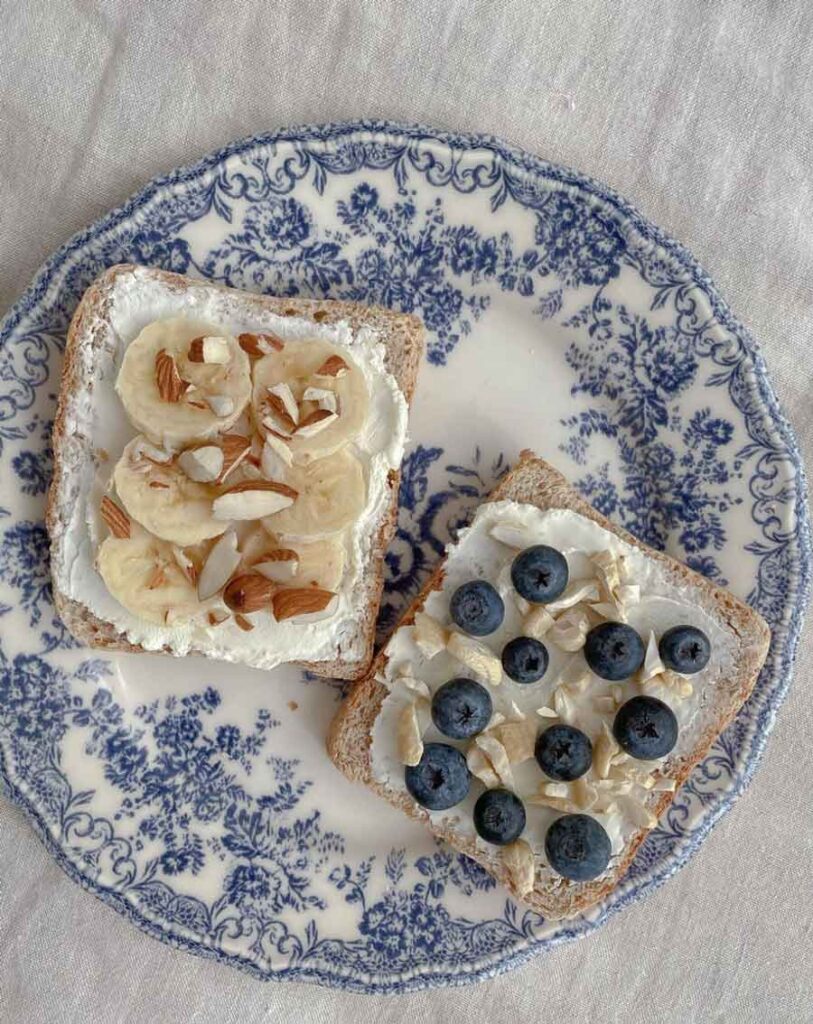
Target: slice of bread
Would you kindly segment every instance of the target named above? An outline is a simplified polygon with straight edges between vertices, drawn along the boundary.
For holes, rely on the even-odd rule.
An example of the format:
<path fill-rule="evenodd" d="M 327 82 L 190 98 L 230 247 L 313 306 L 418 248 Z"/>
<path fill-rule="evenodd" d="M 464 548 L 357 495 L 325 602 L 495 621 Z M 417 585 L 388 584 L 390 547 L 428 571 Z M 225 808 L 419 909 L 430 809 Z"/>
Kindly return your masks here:
<path fill-rule="evenodd" d="M 669 582 L 691 589 L 692 599 L 701 604 L 733 635 L 735 646 L 733 671 L 713 687 L 714 692 L 700 712 L 700 728 L 692 734 L 696 739 L 692 749 L 668 760 L 663 775 L 676 781 L 676 789 L 686 780 L 694 766 L 704 757 L 717 736 L 733 718 L 751 692 L 765 658 L 770 640 L 769 628 L 758 613 L 727 592 L 665 554 L 647 547 L 626 531 L 616 526 L 584 501 L 557 470 L 526 450 L 517 465 L 505 476 L 487 501 L 508 499 L 543 509 L 569 509 L 595 522 L 660 564 L 660 569 Z M 381 677 L 387 665 L 386 647 L 375 661 L 368 675 L 354 686 L 330 728 L 327 745 L 332 760 L 349 779 L 362 782 L 402 811 L 432 828 L 436 835 L 483 866 L 509 888 L 514 895 L 548 918 L 572 917 L 604 898 L 623 877 L 649 829 L 644 827 L 632 833 L 604 875 L 591 882 L 574 883 L 554 874 L 549 868 L 537 869 L 533 890 L 523 896 L 516 888 L 498 854 L 498 848 L 479 842 L 442 822 L 434 828 L 427 812 L 405 791 L 386 786 L 374 776 L 372 759 L 373 727 L 389 689 L 375 677 Z M 441 564 L 404 616 L 398 628 L 411 623 L 433 591 L 442 589 L 445 564 Z M 659 818 L 674 798 L 674 793 L 662 792 L 647 806 Z"/>
<path fill-rule="evenodd" d="M 100 619 L 89 607 L 66 592 L 76 541 L 68 536 L 78 528 L 74 509 L 87 504 L 95 466 L 109 454 L 104 449 L 111 441 L 89 431 L 86 405 L 95 387 L 113 388 L 113 380 L 100 381 L 102 360 L 114 358 L 133 338 L 120 338 L 111 323 L 111 308 L 118 298 L 129 303 L 139 328 L 155 317 L 145 313 L 139 320 L 138 288 L 160 290 L 167 316 L 196 316 L 201 302 L 214 303 L 246 332 L 268 330 L 273 317 L 297 318 L 323 325 L 346 323 L 354 333 L 364 327 L 374 331 L 385 350 L 384 363 L 406 399 L 411 402 L 423 349 L 424 329 L 418 318 L 379 307 L 369 307 L 353 302 L 299 298 L 278 298 L 241 292 L 164 271 L 119 264 L 105 271 L 86 291 L 74 315 L 67 336 L 61 387 L 53 434 L 54 474 L 47 505 L 47 524 L 51 540 L 51 560 L 55 606 L 69 630 L 82 643 L 107 650 L 139 651 L 145 648 L 131 642 L 112 622 Z M 320 676 L 354 680 L 365 672 L 372 657 L 376 619 L 383 586 L 383 557 L 396 525 L 399 472 L 393 469 L 388 476 L 388 500 L 371 528 L 368 563 L 359 587 L 363 589 L 356 606 L 362 607 L 351 642 L 338 643 L 333 657 L 299 663 Z M 109 458 L 118 458 L 119 451 L 110 451 Z"/>

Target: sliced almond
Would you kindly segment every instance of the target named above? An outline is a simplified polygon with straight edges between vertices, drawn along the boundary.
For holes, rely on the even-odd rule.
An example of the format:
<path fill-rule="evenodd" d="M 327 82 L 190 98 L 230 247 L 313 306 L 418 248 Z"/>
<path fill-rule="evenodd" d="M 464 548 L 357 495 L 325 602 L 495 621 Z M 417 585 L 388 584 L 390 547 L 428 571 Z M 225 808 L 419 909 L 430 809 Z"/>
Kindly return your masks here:
<path fill-rule="evenodd" d="M 542 604 L 532 607 L 525 617 L 523 623 L 523 635 L 525 635 L 541 641 L 553 625 L 555 620 Z"/>
<path fill-rule="evenodd" d="M 572 724 L 575 716 L 576 710 L 572 700 L 565 687 L 561 686 L 555 690 L 553 698 L 553 706 L 557 716 L 564 722 L 568 724 Z"/>
<path fill-rule="evenodd" d="M 270 607 L 273 598 L 278 588 L 273 582 L 258 573 L 246 573 L 229 581 L 224 590 L 223 601 L 233 612 L 248 613 Z"/>
<path fill-rule="evenodd" d="M 521 763 L 534 757 L 534 748 L 536 736 L 536 724 L 532 721 L 513 721 L 504 723 L 494 728 L 494 734 L 504 747 L 510 765 Z"/>
<path fill-rule="evenodd" d="M 157 480 L 153 480 L 149 482 L 148 487 L 152 489 L 169 489 L 169 484 Z"/>
<path fill-rule="evenodd" d="M 396 738 L 398 747 L 399 759 L 405 765 L 413 766 L 419 763 L 423 754 L 423 741 L 415 703 L 409 702 L 403 706 L 398 716 L 396 728 Z"/>
<path fill-rule="evenodd" d="M 100 512 L 102 519 L 114 537 L 121 539 L 129 538 L 131 533 L 131 523 L 130 519 L 123 509 L 108 496 L 103 496 L 100 505 Z"/>
<path fill-rule="evenodd" d="M 266 435 L 261 455 L 261 470 L 266 477 L 273 480 L 281 480 L 284 476 L 286 471 L 293 463 L 293 455 L 289 445 L 283 440 L 270 433 Z"/>
<path fill-rule="evenodd" d="M 200 573 L 198 581 L 198 596 L 201 601 L 205 601 L 217 594 L 225 585 L 237 568 L 241 557 L 237 547 L 237 535 L 233 529 L 229 529 L 219 537 L 207 556 Z"/>
<path fill-rule="evenodd" d="M 131 456 L 134 461 L 138 461 L 143 459 L 161 465 L 165 465 L 172 461 L 174 457 L 174 453 L 159 447 L 153 444 L 146 439 L 142 437 L 135 442 L 131 450 Z"/>
<path fill-rule="evenodd" d="M 485 755 L 488 759 L 494 772 L 497 776 L 501 785 L 513 790 L 515 785 L 510 763 L 505 747 L 495 736 L 486 733 L 482 733 L 475 737 L 474 743 Z"/>
<path fill-rule="evenodd" d="M 319 433 L 338 419 L 337 413 L 324 409 L 317 409 L 301 421 L 295 432 L 299 436 L 309 438 Z"/>
<path fill-rule="evenodd" d="M 182 548 L 176 545 L 172 545 L 173 558 L 178 566 L 190 582 L 194 585 L 197 581 L 197 571 L 192 561 Z"/>
<path fill-rule="evenodd" d="M 291 549 L 277 549 L 264 554 L 263 560 L 254 564 L 253 569 L 272 581 L 280 583 L 290 582 L 296 576 L 299 565 L 299 557 L 297 552 Z"/>
<path fill-rule="evenodd" d="M 613 736 L 606 722 L 602 722 L 601 731 L 594 743 L 593 754 L 593 768 L 597 776 L 602 779 L 606 779 L 609 775 L 612 757 L 619 752 L 620 748 Z"/>
<path fill-rule="evenodd" d="M 296 491 L 284 484 L 274 481 L 248 480 L 231 486 L 213 501 L 213 518 L 220 520 L 252 520 L 266 517 L 292 505 L 298 495 Z"/>
<path fill-rule="evenodd" d="M 234 411 L 234 401 L 229 395 L 210 394 L 205 396 L 205 400 L 212 412 L 219 418 L 230 416 Z"/>
<path fill-rule="evenodd" d="M 643 665 L 639 673 L 638 681 L 642 685 L 665 672 L 665 667 L 659 656 L 658 643 L 656 639 L 654 631 L 650 630 L 644 661 Z"/>
<path fill-rule="evenodd" d="M 424 612 L 419 612 L 415 614 L 414 625 L 414 639 L 417 647 L 426 658 L 431 659 L 444 650 L 449 638 L 448 632 L 436 619 Z"/>
<path fill-rule="evenodd" d="M 202 336 L 192 340 L 186 357 L 191 362 L 222 365 L 226 364 L 230 361 L 231 355 L 228 338 L 220 336 Z"/>
<path fill-rule="evenodd" d="M 463 634 L 456 632 L 452 632 L 447 643 L 448 652 L 478 676 L 495 686 L 500 684 L 502 680 L 502 667 L 501 660 L 483 643 Z"/>
<path fill-rule="evenodd" d="M 269 333 L 246 333 L 238 334 L 238 342 L 241 348 L 252 358 L 258 358 L 283 349 L 284 343 L 274 335 Z"/>
<path fill-rule="evenodd" d="M 627 622 L 627 616 L 624 608 L 613 602 L 599 602 L 590 604 L 590 609 L 594 612 L 601 618 L 605 620 L 612 621 Z"/>
<path fill-rule="evenodd" d="M 591 809 L 595 804 L 598 798 L 598 792 L 596 788 L 588 782 L 586 778 L 583 776 L 571 783 L 571 790 L 572 798 L 577 807 L 583 811 Z"/>
<path fill-rule="evenodd" d="M 247 632 L 254 630 L 254 624 L 242 614 L 236 613 L 233 617 L 236 625 L 242 630 Z"/>
<path fill-rule="evenodd" d="M 500 853 L 500 859 L 508 874 L 510 885 L 522 898 L 526 896 L 534 889 L 535 875 L 535 862 L 531 847 L 525 840 L 519 839 L 501 848 Z"/>
<path fill-rule="evenodd" d="M 611 550 L 603 550 L 591 556 L 590 560 L 595 567 L 602 591 L 602 600 L 611 601 L 620 583 L 620 573 L 618 561 Z"/>
<path fill-rule="evenodd" d="M 222 610 L 212 610 L 207 613 L 207 622 L 212 627 L 220 625 L 229 619 L 230 617 L 229 613 Z"/>
<path fill-rule="evenodd" d="M 494 770 L 490 760 L 479 746 L 472 744 L 467 751 L 466 756 L 467 765 L 471 774 L 478 779 L 488 788 L 497 788 L 500 784 L 500 779 Z"/>
<path fill-rule="evenodd" d="M 294 430 L 299 422 L 299 409 L 298 404 L 288 384 L 284 382 L 280 382 L 267 388 L 268 396 L 267 402 L 277 417 L 281 419 L 288 429 Z"/>
<path fill-rule="evenodd" d="M 492 538 L 507 546 L 518 549 L 524 549 L 534 544 L 535 540 L 529 529 L 521 524 L 515 524 L 508 522 L 497 522 L 489 531 Z"/>
<path fill-rule="evenodd" d="M 206 445 L 188 449 L 180 453 L 177 460 L 180 468 L 189 479 L 200 483 L 213 482 L 219 478 L 223 469 L 224 461 L 224 454 L 222 449 L 216 445 Z"/>
<path fill-rule="evenodd" d="M 278 622 L 293 618 L 303 619 L 312 616 L 321 616 L 332 613 L 332 608 L 336 595 L 332 592 L 315 587 L 305 588 L 287 588 L 278 590 L 273 599 L 273 607 L 274 615 Z M 308 621 L 318 621 L 318 619 L 308 619 Z"/>
<path fill-rule="evenodd" d="M 548 796 L 541 792 L 525 797 L 525 802 L 531 805 L 542 806 L 557 810 L 566 813 L 576 813 L 578 810 L 577 806 L 569 799 L 565 798 Z"/>
<path fill-rule="evenodd" d="M 428 702 L 431 700 L 431 694 L 428 686 L 426 682 L 415 678 L 409 674 L 399 674 L 396 681 L 398 685 L 403 686 L 409 693 L 414 694 L 418 697 L 423 698 Z"/>
<path fill-rule="evenodd" d="M 586 580 L 582 579 L 570 581 L 562 595 L 555 601 L 548 603 L 545 607 L 550 614 L 555 615 L 582 602 L 588 602 L 599 598 L 598 586 L 594 580 Z"/>
<path fill-rule="evenodd" d="M 544 706 L 536 709 L 536 714 L 543 718 L 548 719 L 553 719 L 558 718 L 558 714 L 555 710 L 546 706 Z"/>
<path fill-rule="evenodd" d="M 320 410 L 324 410 L 338 414 L 338 402 L 336 393 L 331 390 L 319 387 L 309 386 L 304 391 L 302 395 L 302 400 L 305 401 L 315 402 Z"/>
<path fill-rule="evenodd" d="M 349 366 L 342 357 L 334 354 L 326 359 L 316 371 L 316 376 L 338 379 L 346 375 L 349 371 Z"/>
<path fill-rule="evenodd" d="M 582 607 L 577 606 L 562 613 L 556 620 L 547 634 L 550 640 L 563 650 L 570 652 L 575 652 L 583 647 L 590 624 L 589 617 Z"/>
<path fill-rule="evenodd" d="M 160 398 L 164 401 L 175 403 L 179 401 L 188 386 L 182 379 L 178 370 L 174 357 L 162 349 L 155 357 L 155 381 Z"/>
<path fill-rule="evenodd" d="M 219 477 L 222 484 L 235 469 L 251 456 L 252 442 L 250 438 L 240 434 L 222 434 L 219 440 L 219 445 L 222 450 L 224 458 L 223 468 Z"/>

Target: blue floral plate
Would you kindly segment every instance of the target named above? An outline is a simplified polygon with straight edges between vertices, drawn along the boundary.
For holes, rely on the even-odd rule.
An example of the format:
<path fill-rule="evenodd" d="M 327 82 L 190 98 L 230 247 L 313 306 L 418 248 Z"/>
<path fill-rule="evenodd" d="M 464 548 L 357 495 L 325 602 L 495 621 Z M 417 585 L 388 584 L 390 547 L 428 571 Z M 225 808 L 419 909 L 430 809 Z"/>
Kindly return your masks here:
<path fill-rule="evenodd" d="M 307 980 L 371 993 L 462 983 L 505 971 L 557 943 L 586 934 L 681 867 L 749 781 L 786 688 L 809 588 L 810 540 L 803 475 L 794 439 L 777 405 L 759 352 L 694 259 L 605 186 L 488 138 L 373 122 L 284 131 L 242 142 L 159 180 L 54 254 L 3 322 L 0 337 L 0 429 L 3 489 L 0 513 L 0 765 L 5 793 L 25 810 L 40 837 L 70 876 L 154 937 L 267 978 Z M 436 844 L 424 830 L 337 774 L 324 754 L 324 733 L 341 697 L 338 689 L 288 668 L 269 674 L 207 661 L 107 655 L 78 648 L 54 614 L 43 508 L 52 463 L 49 445 L 66 327 L 83 290 L 103 268 L 123 260 L 155 265 L 254 291 L 362 300 L 419 313 L 430 332 L 403 473 L 397 538 L 389 551 L 381 628 L 385 633 L 441 556 L 444 544 L 523 447 L 532 447 L 559 466 L 603 513 L 750 601 L 774 628 L 771 652 L 752 699 L 698 768 L 639 853 L 624 883 L 592 914 L 566 923 L 549 922 L 512 901 L 472 862 Z"/>

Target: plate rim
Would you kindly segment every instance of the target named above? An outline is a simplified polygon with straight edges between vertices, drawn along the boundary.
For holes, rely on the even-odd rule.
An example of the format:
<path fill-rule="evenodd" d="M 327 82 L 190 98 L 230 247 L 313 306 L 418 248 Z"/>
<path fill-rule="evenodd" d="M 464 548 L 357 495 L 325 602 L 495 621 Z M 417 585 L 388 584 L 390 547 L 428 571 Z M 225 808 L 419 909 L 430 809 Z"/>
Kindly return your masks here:
<path fill-rule="evenodd" d="M 688 271 L 694 284 L 705 294 L 717 319 L 739 340 L 752 363 L 754 384 L 763 408 L 793 465 L 796 480 L 795 531 L 800 554 L 792 570 L 793 600 L 772 686 L 741 769 L 718 804 L 672 854 L 664 869 L 630 889 L 593 919 L 582 922 L 580 926 L 532 943 L 470 970 L 393 975 L 385 981 L 301 966 L 267 969 L 238 954 L 225 952 L 203 942 L 168 932 L 113 891 L 88 879 L 51 835 L 35 805 L 8 770 L 4 750 L 0 746 L 0 791 L 19 807 L 51 855 L 72 880 L 129 919 L 140 930 L 170 946 L 212 958 L 268 981 L 300 980 L 370 994 L 402 993 L 431 987 L 466 985 L 510 971 L 546 951 L 594 930 L 621 909 L 659 887 L 692 857 L 709 833 L 749 785 L 759 765 L 777 713 L 788 693 L 810 591 L 813 554 L 806 476 L 796 436 L 775 393 L 759 344 L 723 299 L 715 283 L 689 249 L 651 221 L 611 187 L 590 176 L 542 158 L 490 134 L 449 131 L 424 124 L 372 119 L 291 126 L 245 137 L 216 150 L 194 162 L 155 177 L 125 201 L 74 234 L 42 264 L 29 285 L 0 321 L 0 346 L 4 345 L 15 328 L 46 294 L 64 263 L 73 253 L 137 213 L 164 190 L 183 185 L 254 148 L 281 143 L 325 143 L 377 135 L 404 140 L 432 142 L 453 151 L 482 150 L 525 173 L 573 187 L 615 208 L 643 238 L 664 250 Z"/>

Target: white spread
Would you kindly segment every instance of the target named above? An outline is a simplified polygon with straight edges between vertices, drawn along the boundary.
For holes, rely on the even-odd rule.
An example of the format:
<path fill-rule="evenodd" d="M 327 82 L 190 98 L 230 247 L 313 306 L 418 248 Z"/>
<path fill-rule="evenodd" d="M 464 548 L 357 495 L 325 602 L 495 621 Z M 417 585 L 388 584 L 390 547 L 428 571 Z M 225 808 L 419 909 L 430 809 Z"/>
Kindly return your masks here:
<path fill-rule="evenodd" d="M 525 546 L 545 543 L 565 554 L 571 581 L 595 577 L 595 567 L 588 557 L 605 551 L 623 557 L 628 580 L 640 586 L 640 602 L 627 608 L 628 622 L 646 642 L 652 630 L 658 638 L 670 626 L 689 624 L 700 628 L 710 638 L 712 653 L 707 668 L 689 677 L 694 692 L 681 699 L 672 687 L 655 683 L 644 691 L 668 703 L 680 723 L 677 745 L 664 763 L 693 749 L 704 722 L 703 708 L 713 700 L 713 688 L 732 668 L 737 639 L 697 589 L 675 584 L 658 562 L 590 520 L 568 509 L 542 510 L 533 505 L 504 501 L 482 505 L 469 528 L 461 532 L 457 543 L 448 547 L 443 586 L 429 595 L 423 610 L 446 628 L 454 628 L 449 615 L 449 599 L 457 587 L 474 578 L 486 579 L 498 587 L 505 604 L 505 618 L 498 631 L 480 639 L 498 658 L 506 642 L 523 633 L 523 616 L 507 570 L 518 551 L 490 536 L 495 524 L 516 524 Z M 594 749 L 604 721 L 611 728 L 615 710 L 601 710 L 595 699 L 602 696 L 606 705 L 613 691 L 622 702 L 643 691 L 634 678 L 614 685 L 590 673 L 581 650 L 569 654 L 543 636 L 551 660 L 543 678 L 534 684 L 518 684 L 503 673 L 500 685 L 487 685 L 495 711 L 513 719 L 518 711 L 537 724 L 537 734 L 557 719 L 539 716 L 537 708 L 553 708 L 556 689 L 571 680 L 586 676 L 585 688 L 567 687 L 567 698 L 574 710 L 569 721 L 591 736 Z M 414 692 L 398 680 L 405 672 L 426 683 L 431 694 L 452 677 L 471 675 L 446 649 L 428 660 L 415 643 L 415 626 L 398 628 L 386 648 L 388 660 L 383 682 L 390 690 L 373 727 L 372 768 L 376 780 L 395 791 L 404 791 L 404 766 L 400 761 L 396 735 L 398 713 L 407 701 L 414 700 Z M 474 777 L 466 801 L 446 811 L 429 812 L 433 824 L 443 824 L 464 837 L 476 837 L 472 816 L 473 805 L 485 786 Z M 550 874 L 544 863 L 544 838 L 548 827 L 563 811 L 526 803 L 527 824 L 522 836 L 530 845 L 539 866 Z M 587 810 L 599 820 L 611 838 L 614 860 L 639 826 L 624 801 L 608 814 Z M 523 799 L 533 794 L 548 780 L 533 758 L 512 766 L 515 793 Z M 444 742 L 466 751 L 471 741 L 450 740 L 430 724 L 423 736 L 424 742 Z M 487 859 L 498 856 L 498 849 L 477 838 L 477 845 Z M 634 796 L 646 805 L 653 797 L 642 788 Z M 644 770 L 665 765 L 637 762 Z"/>
<path fill-rule="evenodd" d="M 296 317 L 284 317 L 248 305 L 239 293 L 232 294 L 201 285 L 178 292 L 139 269 L 116 277 L 107 318 L 84 325 L 78 355 L 85 385 L 70 397 L 66 411 L 65 475 L 60 501 L 69 518 L 55 552 L 53 569 L 57 584 L 66 596 L 85 605 L 102 620 L 110 622 L 132 642 L 150 650 L 165 649 L 179 657 L 194 650 L 212 657 L 268 669 L 283 662 L 332 660 L 338 656 L 352 661 L 363 655 L 364 636 L 358 621 L 368 612 L 363 578 L 371 549 L 389 503 L 388 473 L 400 465 L 406 440 L 407 404 L 398 384 L 384 366 L 384 348 L 371 328 L 354 332 L 346 322 L 328 325 Z M 367 507 L 350 530 L 346 568 L 333 615 L 317 623 L 277 622 L 270 616 L 254 616 L 254 630 L 245 633 L 231 620 L 213 628 L 200 620 L 163 626 L 145 622 L 123 608 L 109 593 L 94 566 L 95 550 L 105 533 L 99 518 L 99 504 L 120 453 L 135 433 L 113 388 L 125 349 L 150 322 L 180 315 L 207 321 L 229 334 L 270 331 L 284 341 L 320 339 L 347 350 L 364 374 L 371 402 L 365 427 L 354 441 L 354 452 L 364 465 L 367 484 Z M 72 434 L 87 438 L 108 457 L 96 467 L 86 446 L 80 456 L 70 442 Z"/>

